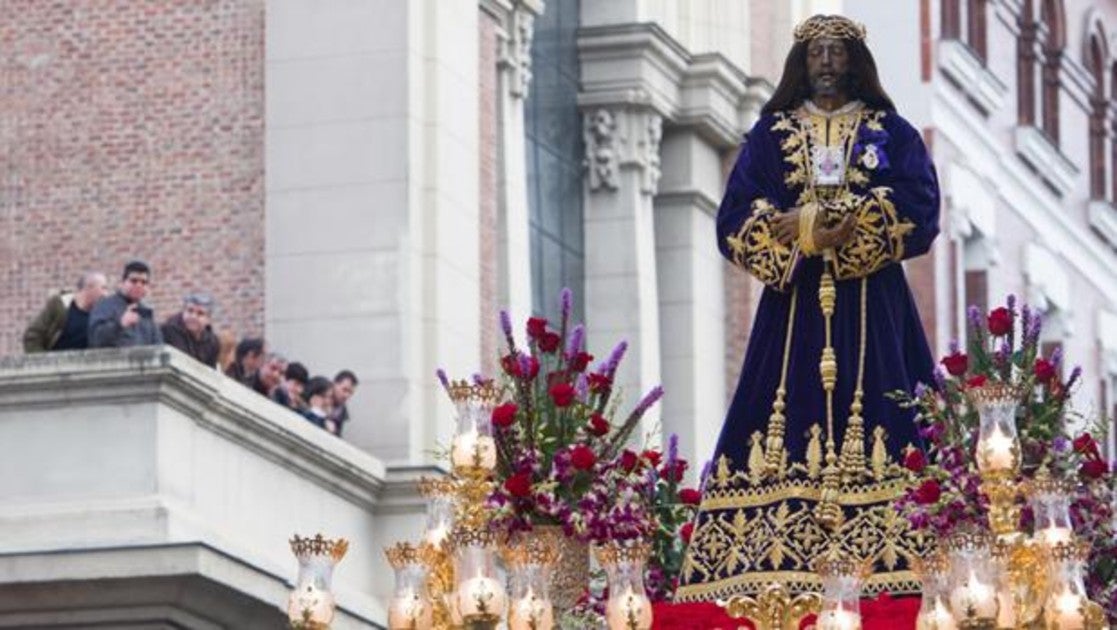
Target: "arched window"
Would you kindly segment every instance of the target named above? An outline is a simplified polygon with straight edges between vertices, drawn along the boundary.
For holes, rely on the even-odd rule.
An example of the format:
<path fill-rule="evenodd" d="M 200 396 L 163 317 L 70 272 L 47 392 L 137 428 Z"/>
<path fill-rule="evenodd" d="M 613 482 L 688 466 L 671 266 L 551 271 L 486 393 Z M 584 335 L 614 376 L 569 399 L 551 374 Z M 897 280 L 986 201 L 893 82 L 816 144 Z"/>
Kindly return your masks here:
<path fill-rule="evenodd" d="M 1017 43 L 1017 85 L 1018 107 L 1018 121 L 1020 125 L 1025 126 L 1034 125 L 1036 119 L 1035 112 L 1036 92 L 1035 88 L 1036 78 L 1036 41 L 1038 26 L 1034 14 L 1033 0 L 1024 0 L 1021 9 L 1019 24 L 1020 33 Z"/>
<path fill-rule="evenodd" d="M 1103 30 L 1097 28 L 1090 34 L 1086 54 L 1086 66 L 1094 82 L 1094 88 L 1090 98 L 1088 137 L 1090 190 L 1092 199 L 1104 199 L 1106 195 L 1106 109 L 1107 105 L 1105 87 L 1107 50 Z"/>
<path fill-rule="evenodd" d="M 1060 85 L 1059 70 L 1065 42 L 1065 15 L 1062 5 L 1062 0 L 1042 0 L 1040 16 L 1042 40 L 1041 45 L 1043 60 L 1041 75 L 1042 79 L 1041 93 L 1042 119 L 1042 130 L 1055 145 L 1059 145 L 1059 99 Z"/>
<path fill-rule="evenodd" d="M 942 0 L 942 23 L 941 30 L 943 39 L 953 39 L 962 41 L 967 44 L 984 65 L 987 58 L 986 31 L 986 16 L 988 0 Z"/>

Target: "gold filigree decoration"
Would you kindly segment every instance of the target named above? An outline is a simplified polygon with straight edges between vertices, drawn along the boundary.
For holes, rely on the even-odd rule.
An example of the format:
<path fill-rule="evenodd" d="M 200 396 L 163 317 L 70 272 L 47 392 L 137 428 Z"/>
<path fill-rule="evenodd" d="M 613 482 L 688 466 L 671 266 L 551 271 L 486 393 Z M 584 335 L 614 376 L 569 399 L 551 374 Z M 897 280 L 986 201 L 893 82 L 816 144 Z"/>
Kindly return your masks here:
<path fill-rule="evenodd" d="M 328 555 L 333 558 L 335 562 L 341 560 L 347 552 L 349 543 L 346 539 L 340 538 L 331 540 L 325 538 L 320 533 L 311 538 L 303 538 L 295 534 L 289 542 L 295 556 L 301 559 L 311 556 L 321 556 Z"/>
<path fill-rule="evenodd" d="M 870 190 L 868 196 L 864 197 L 856 214 L 856 222 L 853 235 L 847 243 L 837 249 L 834 261 L 834 272 L 838 279 L 847 279 L 864 277 L 873 273 L 888 264 L 902 260 L 904 253 L 904 239 L 914 228 L 914 224 L 906 220 L 901 220 L 890 197 L 892 190 L 887 187 L 877 187 Z"/>
<path fill-rule="evenodd" d="M 430 567 L 437 559 L 437 550 L 427 542 L 416 545 L 406 542 L 399 542 L 392 546 L 385 548 L 385 554 L 391 566 L 395 569 L 400 569 L 410 565 L 416 565 L 420 564 Z"/>
<path fill-rule="evenodd" d="M 797 630 L 805 616 L 819 613 L 821 609 L 822 599 L 818 593 L 802 593 L 792 596 L 782 584 L 774 583 L 766 586 L 757 597 L 735 596 L 725 601 L 718 601 L 719 605 L 723 606 L 730 617 L 748 619 L 755 622 L 762 630 Z"/>
<path fill-rule="evenodd" d="M 778 211 L 767 199 L 757 199 L 752 202 L 752 214 L 736 233 L 727 237 L 727 244 L 732 254 L 732 261 L 768 285 L 779 290 L 784 290 L 788 285 L 799 255 L 797 245 L 790 248 L 777 240 L 772 229 L 772 221 Z"/>
<path fill-rule="evenodd" d="M 720 457 L 707 484 L 698 521 L 684 559 L 681 583 L 676 595 L 679 601 L 701 601 L 741 594 L 756 594 L 773 581 L 785 584 L 791 592 L 817 591 L 822 584 L 813 564 L 836 548 L 844 556 L 872 564 L 874 572 L 865 582 L 865 592 L 872 595 L 886 590 L 895 594 L 919 592 L 919 583 L 910 570 L 914 559 L 924 556 L 934 541 L 923 532 L 911 530 L 906 520 L 892 507 L 892 501 L 901 496 L 908 483 L 903 468 L 885 454 L 878 465 L 880 476 L 866 470 L 853 481 L 837 485 L 835 505 L 843 517 L 834 530 L 821 521 L 815 509 L 821 502 L 825 483 L 818 475 L 812 476 L 812 464 L 791 463 L 784 478 L 755 483 L 745 471 L 736 469 L 726 456 Z M 821 429 L 812 428 L 811 433 L 821 436 Z"/>
<path fill-rule="evenodd" d="M 451 382 L 448 388 L 450 398 L 454 403 L 473 402 L 495 406 L 500 400 L 500 392 L 491 381 L 479 384 L 472 384 L 465 380 L 456 380 Z"/>

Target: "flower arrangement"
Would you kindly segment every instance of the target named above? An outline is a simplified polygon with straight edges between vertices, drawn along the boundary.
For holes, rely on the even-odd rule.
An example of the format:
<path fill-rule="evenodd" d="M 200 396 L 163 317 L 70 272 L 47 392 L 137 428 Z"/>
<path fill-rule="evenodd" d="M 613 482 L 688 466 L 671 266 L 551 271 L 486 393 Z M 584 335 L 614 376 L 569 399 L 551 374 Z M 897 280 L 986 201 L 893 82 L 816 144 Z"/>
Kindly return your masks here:
<path fill-rule="evenodd" d="M 1068 399 L 1082 373 L 1076 366 L 1065 381 L 1060 375 L 1062 360 L 1060 351 L 1043 357 L 1039 344 L 1043 318 L 1024 304 L 1018 311 L 1011 295 L 1006 304 L 984 315 L 972 306 L 967 315 L 968 342 L 965 353 L 954 343 L 935 374 L 932 386 L 919 385 L 914 393 L 898 393 L 891 395 L 904 405 L 918 409 L 919 434 L 925 441 L 925 450 L 911 448 L 904 454 L 903 463 L 910 473 L 912 484 L 896 505 L 915 530 L 927 530 L 942 540 L 958 529 L 988 529 L 989 500 L 982 490 L 974 455 L 977 447 L 979 415 L 967 397 L 974 390 L 996 384 L 1012 385 L 1021 393 L 1015 421 L 1020 441 L 1020 482 L 1040 472 L 1073 482 L 1074 491 L 1070 509 L 1075 532 L 1093 545 L 1087 567 L 1087 586 L 1090 597 L 1105 608 L 1111 620 L 1117 619 L 1117 536 L 1113 506 L 1115 488 L 1111 465 L 1104 460 L 1091 432 L 1073 434 L 1066 418 L 1076 416 L 1068 407 Z M 1033 525 L 1031 508 L 1023 507 L 1018 531 L 1031 532 Z"/>
<path fill-rule="evenodd" d="M 669 597 L 682 565 L 681 529 L 691 518 L 700 496 L 697 490 L 680 487 L 688 464 L 677 454 L 677 437 L 670 436 L 666 453 L 652 447 L 634 451 L 627 447 L 646 412 L 662 398 L 663 389 L 657 386 L 645 394 L 628 414 L 621 416 L 614 380 L 628 345 L 623 340 L 597 365 L 585 346 L 586 329 L 570 321 L 572 293 L 566 288 L 560 294 L 560 319 L 556 324 L 539 317 L 528 318 L 524 344 L 517 342 L 508 313 L 500 313 L 500 322 L 507 349 L 500 360 L 502 374 L 498 380 L 506 401 L 494 409 L 492 417 L 497 451 L 496 487 L 489 499 L 494 529 L 508 537 L 538 526 L 559 525 L 568 538 L 587 543 L 640 538 L 652 543 L 647 585 L 653 602 Z"/>

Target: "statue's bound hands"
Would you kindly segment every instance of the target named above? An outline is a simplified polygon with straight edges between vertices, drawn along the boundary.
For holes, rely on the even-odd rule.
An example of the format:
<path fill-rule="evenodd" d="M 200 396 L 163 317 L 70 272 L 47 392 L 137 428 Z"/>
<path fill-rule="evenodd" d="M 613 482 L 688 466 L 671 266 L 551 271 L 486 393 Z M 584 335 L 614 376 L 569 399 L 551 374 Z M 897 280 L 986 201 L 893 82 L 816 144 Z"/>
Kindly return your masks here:
<path fill-rule="evenodd" d="M 822 250 L 840 247 L 846 243 L 852 238 L 856 224 L 856 217 L 852 214 L 846 214 L 840 221 L 829 227 L 824 226 L 822 221 L 816 222 L 813 232 L 815 245 L 818 250 Z M 789 247 L 798 236 L 800 225 L 800 208 L 794 208 L 786 212 L 778 215 L 773 219 L 773 229 L 776 240 L 783 245 Z"/>

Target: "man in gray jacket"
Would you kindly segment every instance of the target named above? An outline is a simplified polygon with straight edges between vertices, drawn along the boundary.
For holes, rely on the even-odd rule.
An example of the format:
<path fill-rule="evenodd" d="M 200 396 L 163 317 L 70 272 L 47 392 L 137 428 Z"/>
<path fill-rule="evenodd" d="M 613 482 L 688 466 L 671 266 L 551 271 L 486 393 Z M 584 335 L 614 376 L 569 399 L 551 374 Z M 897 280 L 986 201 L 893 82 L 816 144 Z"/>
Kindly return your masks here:
<path fill-rule="evenodd" d="M 121 281 L 116 292 L 97 303 L 90 316 L 89 327 L 89 348 L 138 346 L 163 344 L 163 340 L 152 309 L 141 303 L 149 289 L 150 270 L 147 264 L 139 260 L 126 263 Z"/>

